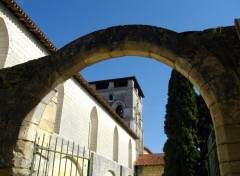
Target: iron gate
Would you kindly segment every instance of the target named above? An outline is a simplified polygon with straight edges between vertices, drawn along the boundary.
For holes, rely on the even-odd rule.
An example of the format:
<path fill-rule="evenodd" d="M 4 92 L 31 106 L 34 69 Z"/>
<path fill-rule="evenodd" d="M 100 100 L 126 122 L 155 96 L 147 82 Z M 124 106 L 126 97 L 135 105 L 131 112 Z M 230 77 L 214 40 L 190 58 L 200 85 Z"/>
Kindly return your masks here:
<path fill-rule="evenodd" d="M 92 164 L 92 160 L 90 157 L 90 152 L 85 150 L 85 147 L 82 147 L 79 145 L 59 137 L 55 135 L 47 135 L 43 134 L 42 136 L 36 135 L 34 145 L 33 156 L 30 169 L 30 176 L 87 176 L 91 176 Z"/>

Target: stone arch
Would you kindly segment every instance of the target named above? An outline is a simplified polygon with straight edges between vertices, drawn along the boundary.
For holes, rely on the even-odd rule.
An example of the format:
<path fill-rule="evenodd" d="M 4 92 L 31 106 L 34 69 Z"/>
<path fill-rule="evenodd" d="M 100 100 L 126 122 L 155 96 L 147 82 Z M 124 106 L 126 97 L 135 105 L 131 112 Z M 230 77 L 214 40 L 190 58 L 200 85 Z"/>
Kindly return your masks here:
<path fill-rule="evenodd" d="M 60 85 L 55 88 L 55 89 L 50 91 L 38 104 L 31 112 L 29 112 L 23 121 L 20 127 L 20 131 L 18 137 L 18 142 L 21 141 L 28 140 L 26 141 L 33 142 L 35 139 L 36 133 L 37 133 L 40 122 L 41 122 L 42 116 L 46 108 L 55 95 L 60 91 L 61 93 L 63 90 L 63 86 L 61 83 Z M 29 143 L 25 143 L 27 144 L 25 145 L 29 147 Z M 43 136 L 43 134 L 38 134 L 41 136 Z M 21 145 L 25 146 L 23 144 Z M 59 98 L 58 96 L 57 98 Z M 22 147 L 24 148 L 26 147 Z"/>
<path fill-rule="evenodd" d="M 97 31 L 82 37 L 70 43 L 50 56 L 48 56 L 9 68 L 0 70 L 0 97 L 8 97 L 1 102 L 1 119 L 7 119 L 2 140 L 3 142 L 2 147 L 3 163 L 11 163 L 22 155 L 14 155 L 13 148 L 17 146 L 16 140 L 21 133 L 20 127 L 27 115 L 42 99 L 47 94 L 58 85 L 68 79 L 77 72 L 82 69 L 98 62 L 113 58 L 125 56 L 141 56 L 154 59 L 167 65 L 177 70 L 193 83 L 199 90 L 210 110 L 214 125 L 215 130 L 221 174 L 224 175 L 233 174 L 240 171 L 240 153 L 238 152 L 240 139 L 239 135 L 233 135 L 240 133 L 240 93 L 240 67 L 239 40 L 234 27 L 227 27 L 211 29 L 200 32 L 190 32 L 178 33 L 161 28 L 152 26 L 136 25 L 129 25 L 125 26 L 119 26 Z M 5 152 L 9 153 L 13 156 L 4 156 Z M 11 74 L 14 75 L 15 81 L 12 80 Z M 17 167 L 17 164 L 11 164 Z"/>
<path fill-rule="evenodd" d="M 117 101 L 113 103 L 115 104 L 112 105 L 113 110 L 122 118 L 124 118 L 124 114 L 125 104 L 121 101 Z"/>
<path fill-rule="evenodd" d="M 1 47 L 0 54 L 0 69 L 4 68 L 5 62 L 6 60 L 9 47 L 9 37 L 7 27 L 5 22 L 3 18 L 0 17 L 0 31 L 1 35 L 0 40 L 0 49 Z"/>
<path fill-rule="evenodd" d="M 114 128 L 113 139 L 113 161 L 118 162 L 119 152 L 119 136 L 117 127 Z"/>
<path fill-rule="evenodd" d="M 57 112 L 57 108 L 58 92 L 56 91 L 54 91 L 54 94 L 51 99 L 45 106 L 41 115 L 41 118 L 38 124 L 38 131 L 39 135 L 41 133 L 52 134 L 54 131 L 55 121 Z"/>
<path fill-rule="evenodd" d="M 116 175 L 113 171 L 109 170 L 104 176 L 116 176 Z"/>
<path fill-rule="evenodd" d="M 91 112 L 90 115 L 90 142 L 89 146 L 90 150 L 95 151 L 93 152 L 97 152 L 97 148 L 98 132 L 98 115 L 96 107 L 93 107 Z"/>
<path fill-rule="evenodd" d="M 62 159 L 60 170 L 60 175 L 72 175 L 81 176 L 84 174 L 82 174 L 83 172 L 79 162 L 77 159 L 70 156 L 65 156 L 60 159 L 61 161 Z M 58 173 L 58 172 L 59 171 L 55 172 Z M 82 162 L 84 162 L 83 160 Z M 66 164 L 66 168 L 65 166 Z"/>

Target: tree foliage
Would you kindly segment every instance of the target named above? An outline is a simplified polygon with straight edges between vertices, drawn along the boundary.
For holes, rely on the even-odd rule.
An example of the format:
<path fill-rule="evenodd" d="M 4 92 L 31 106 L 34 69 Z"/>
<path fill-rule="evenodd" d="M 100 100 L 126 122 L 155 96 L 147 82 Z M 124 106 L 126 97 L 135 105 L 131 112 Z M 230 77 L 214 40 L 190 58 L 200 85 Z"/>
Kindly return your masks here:
<path fill-rule="evenodd" d="M 208 146 L 207 144 L 208 138 L 210 134 L 213 129 L 213 126 L 211 116 L 209 111 L 202 97 L 200 95 L 198 96 L 197 97 L 198 116 L 197 133 L 198 140 L 197 147 L 199 149 L 200 155 L 199 161 L 199 165 L 197 169 L 198 171 L 198 175 L 203 176 L 208 175 L 207 157 L 208 151 Z"/>
<path fill-rule="evenodd" d="M 165 125 L 164 129 L 166 134 L 168 138 L 164 146 L 165 158 L 165 165 L 164 176 L 193 176 L 197 175 L 196 166 L 198 165 L 199 157 L 199 152 L 197 149 L 197 121 L 198 123 L 197 113 L 196 94 L 193 86 L 190 82 L 179 73 L 173 69 L 169 83 L 168 96 L 168 101 L 166 107 Z"/>

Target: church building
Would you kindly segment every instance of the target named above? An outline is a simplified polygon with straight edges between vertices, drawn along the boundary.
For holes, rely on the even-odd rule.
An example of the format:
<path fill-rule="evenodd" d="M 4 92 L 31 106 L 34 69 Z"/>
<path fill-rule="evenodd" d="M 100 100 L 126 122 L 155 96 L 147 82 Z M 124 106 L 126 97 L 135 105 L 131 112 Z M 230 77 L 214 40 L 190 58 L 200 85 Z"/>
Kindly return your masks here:
<path fill-rule="evenodd" d="M 135 170 L 135 165 L 139 156 L 146 155 L 143 144 L 143 102 L 144 94 L 135 76 L 97 81 L 88 83 L 80 74 L 76 73 L 73 77 L 56 87 L 47 95 L 40 102 L 26 117 L 19 131 L 26 136 L 19 136 L 18 142 L 27 141 L 29 145 L 15 150 L 20 155 L 24 155 L 23 160 L 18 164 L 15 175 L 56 175 L 97 176 L 132 176 L 137 174 Z M 14 0 L 4 0 L 0 2 L 0 69 L 10 67 L 36 59 L 54 53 L 57 49 Z M 21 169 L 26 167 L 30 169 Z"/>

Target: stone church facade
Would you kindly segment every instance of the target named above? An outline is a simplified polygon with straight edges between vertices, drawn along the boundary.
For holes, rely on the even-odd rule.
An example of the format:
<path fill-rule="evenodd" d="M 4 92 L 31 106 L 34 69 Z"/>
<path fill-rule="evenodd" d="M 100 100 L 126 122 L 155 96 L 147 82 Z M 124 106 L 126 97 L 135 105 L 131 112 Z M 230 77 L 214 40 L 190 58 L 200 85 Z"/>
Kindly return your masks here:
<path fill-rule="evenodd" d="M 55 164 L 62 168 L 62 165 L 65 161 L 66 168 L 64 172 L 72 173 L 74 169 L 71 168 L 76 168 L 76 175 L 88 175 L 90 169 L 92 175 L 105 176 L 134 175 L 134 165 L 139 154 L 143 154 L 143 135 L 142 112 L 142 99 L 144 96 L 140 87 L 135 77 L 131 77 L 113 80 L 108 80 L 108 85 L 110 92 L 105 89 L 95 89 L 100 82 L 92 82 L 91 86 L 81 75 L 77 74 L 57 87 L 44 97 L 39 104 L 35 107 L 34 111 L 27 116 L 26 120 L 33 121 L 37 127 L 37 130 L 33 126 L 25 127 L 23 123 L 21 130 L 25 136 L 31 142 L 35 138 L 37 150 L 34 155 L 32 145 L 28 148 L 21 148 L 27 156 L 32 156 L 35 162 L 32 166 L 31 171 L 32 175 L 37 174 L 38 170 L 44 174 L 50 174 L 51 170 L 53 175 L 60 171 L 56 171 L 53 163 L 49 160 L 55 158 L 59 155 L 60 159 L 55 159 Z M 57 50 L 54 46 L 41 31 L 21 9 L 14 1 L 5 1 L 0 3 L 0 69 L 9 67 L 51 54 Z M 52 141 L 59 138 L 69 141 L 66 150 L 63 146 L 61 149 L 66 154 L 49 154 L 43 157 L 44 149 L 51 145 L 45 141 Z M 19 165 L 33 162 L 27 157 L 23 157 L 25 158 Z M 76 151 L 84 158 L 80 160 L 73 154 Z M 89 162 L 85 162 L 84 156 L 88 161 L 91 157 L 91 169 Z M 52 148 L 48 152 L 54 149 L 57 150 L 57 145 L 52 145 Z M 79 149 L 73 148 L 76 143 Z M 30 171 L 26 170 L 22 172 L 26 174 Z M 121 86 L 121 81 L 125 84 Z M 124 97 L 128 99 L 120 99 Z M 119 87 L 117 83 L 120 83 Z"/>

